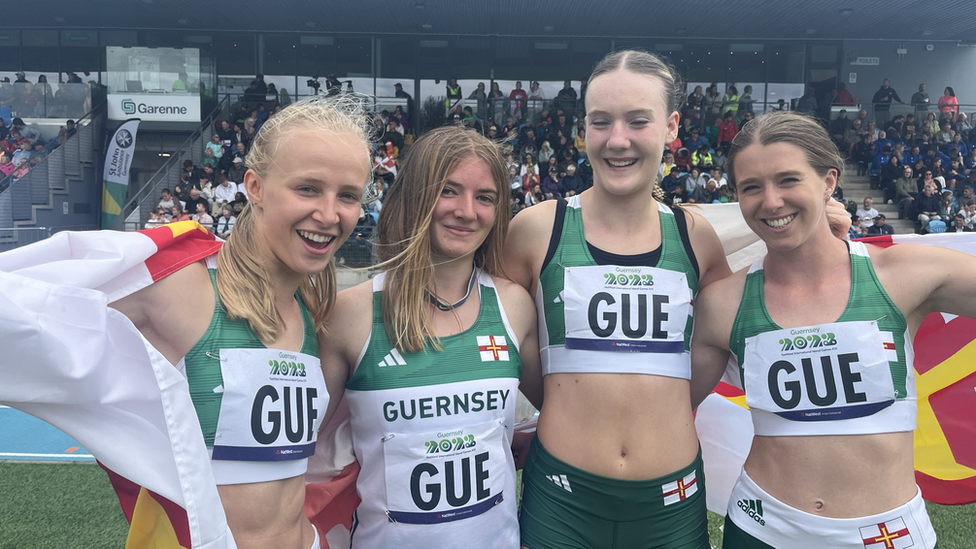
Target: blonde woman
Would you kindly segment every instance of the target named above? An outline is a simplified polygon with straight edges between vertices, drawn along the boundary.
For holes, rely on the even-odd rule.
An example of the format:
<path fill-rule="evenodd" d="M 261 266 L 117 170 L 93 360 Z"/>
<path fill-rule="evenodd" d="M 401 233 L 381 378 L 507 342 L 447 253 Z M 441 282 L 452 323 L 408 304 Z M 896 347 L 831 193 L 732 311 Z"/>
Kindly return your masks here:
<path fill-rule="evenodd" d="M 184 368 L 208 449 L 212 450 L 212 467 L 229 526 L 240 549 L 318 549 L 319 535 L 302 512 L 305 492 L 304 472 L 320 425 L 329 419 L 339 402 L 344 374 L 319 368 L 320 330 L 335 298 L 334 252 L 355 228 L 364 187 L 371 176 L 365 120 L 355 101 L 343 98 L 318 98 L 294 104 L 266 123 L 250 150 L 244 183 L 250 200 L 236 221 L 236 227 L 217 255 L 188 266 L 150 286 L 110 305 L 125 314 L 172 365 Z M 303 366 L 298 378 L 271 374 L 267 364 L 282 357 Z M 291 424 L 292 414 L 307 420 Z M 252 425 L 252 417 L 264 418 Z"/>
<path fill-rule="evenodd" d="M 495 145 L 474 131 L 450 125 L 429 132 L 416 142 L 388 193 L 376 231 L 379 238 L 378 253 L 385 271 L 370 281 L 339 294 L 334 316 L 329 325 L 330 345 L 322 357 L 330 369 L 342 369 L 349 375 L 345 394 L 350 406 L 355 454 L 362 467 L 357 486 L 362 501 L 354 519 L 353 546 L 411 548 L 518 548 L 519 538 L 515 496 L 515 467 L 511 449 L 516 399 L 520 387 L 537 406 L 541 401 L 534 305 L 525 290 L 503 277 L 502 249 L 509 220 L 509 186 L 504 163 Z"/>

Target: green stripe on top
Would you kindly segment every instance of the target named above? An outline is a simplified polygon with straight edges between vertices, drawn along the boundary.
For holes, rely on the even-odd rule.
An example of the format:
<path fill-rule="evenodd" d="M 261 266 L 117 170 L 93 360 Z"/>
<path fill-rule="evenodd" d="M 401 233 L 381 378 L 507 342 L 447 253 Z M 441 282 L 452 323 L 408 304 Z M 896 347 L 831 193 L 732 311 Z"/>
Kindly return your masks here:
<path fill-rule="evenodd" d="M 564 267 L 592 266 L 599 265 L 589 252 L 584 232 L 582 214 L 579 196 L 569 199 L 559 241 L 555 253 L 540 275 L 539 285 L 543 293 L 543 311 L 549 346 L 565 346 L 565 327 L 564 304 L 560 296 L 564 288 Z M 663 204 L 657 202 L 662 236 L 660 260 L 654 267 L 684 273 L 693 296 L 697 296 L 699 285 L 698 276 L 691 261 L 688 257 L 672 210 Z M 693 323 L 693 317 L 689 316 L 685 331 L 685 350 L 689 350 Z"/>
<path fill-rule="evenodd" d="M 879 282 L 864 243 L 854 242 L 849 243 L 852 272 L 851 288 L 847 306 L 836 322 L 867 321 L 877 321 L 879 330 L 892 333 L 897 355 L 897 361 L 889 364 L 897 400 L 908 396 L 906 388 L 907 370 L 905 336 L 907 332 L 907 321 Z M 764 273 L 761 258 L 747 273 L 741 301 L 731 331 L 729 345 L 740 366 L 740 382 L 744 385 L 744 369 L 750 366 L 743 363 L 746 339 L 763 333 L 783 329 L 773 321 L 766 308 L 763 289 Z"/>
<path fill-rule="evenodd" d="M 499 306 L 496 292 L 493 287 L 479 283 L 481 303 L 479 314 L 473 325 L 462 333 L 439 338 L 442 351 L 436 351 L 428 342 L 422 351 L 399 353 L 389 338 L 382 321 L 382 291 L 373 291 L 373 323 L 367 349 L 346 387 L 350 390 L 369 391 L 415 387 L 496 378 L 521 378 L 523 364 L 515 344 L 510 338 Z M 504 336 L 508 360 L 483 360 L 479 349 L 478 337 L 494 336 L 497 343 Z"/>
<path fill-rule="evenodd" d="M 223 386 L 223 380 L 220 365 L 220 349 L 262 349 L 266 347 L 252 331 L 247 321 L 243 319 L 229 319 L 221 302 L 216 283 L 216 269 L 208 269 L 214 290 L 215 305 L 211 323 L 203 336 L 185 356 L 184 361 L 190 395 L 199 419 L 207 447 L 212 449 L 221 404 L 222 392 L 214 392 L 215 388 Z M 296 291 L 296 295 L 302 315 L 304 327 L 303 344 L 300 352 L 317 357 L 319 356 L 318 343 L 311 315 L 300 295 Z"/>

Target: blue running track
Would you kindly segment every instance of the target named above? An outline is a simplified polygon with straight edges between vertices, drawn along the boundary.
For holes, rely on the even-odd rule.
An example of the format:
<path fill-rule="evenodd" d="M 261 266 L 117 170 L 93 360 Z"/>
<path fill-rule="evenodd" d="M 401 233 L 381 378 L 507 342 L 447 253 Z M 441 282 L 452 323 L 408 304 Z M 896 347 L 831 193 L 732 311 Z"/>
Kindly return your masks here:
<path fill-rule="evenodd" d="M 94 461 L 93 456 L 73 439 L 54 427 L 39 419 L 6 406 L 0 406 L 0 460 L 60 462 L 65 461 Z"/>

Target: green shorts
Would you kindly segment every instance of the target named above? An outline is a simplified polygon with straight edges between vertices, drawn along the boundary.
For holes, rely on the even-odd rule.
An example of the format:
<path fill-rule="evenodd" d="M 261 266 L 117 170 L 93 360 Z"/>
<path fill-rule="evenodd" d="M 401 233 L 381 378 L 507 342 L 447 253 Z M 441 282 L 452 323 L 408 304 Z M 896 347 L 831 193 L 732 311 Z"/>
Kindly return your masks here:
<path fill-rule="evenodd" d="M 548 453 L 536 437 L 532 442 L 523 470 L 520 512 L 521 544 L 531 549 L 632 549 L 649 548 L 674 549 L 709 549 L 704 480 L 701 453 L 687 467 L 666 476 L 651 480 L 629 481 L 598 476 L 567 464 Z"/>

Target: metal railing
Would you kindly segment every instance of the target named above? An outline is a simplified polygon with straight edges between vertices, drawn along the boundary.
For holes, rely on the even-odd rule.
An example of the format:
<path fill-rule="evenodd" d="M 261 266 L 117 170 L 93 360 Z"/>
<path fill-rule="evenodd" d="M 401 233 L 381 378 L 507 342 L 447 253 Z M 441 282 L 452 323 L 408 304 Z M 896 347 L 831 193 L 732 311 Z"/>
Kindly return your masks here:
<path fill-rule="evenodd" d="M 214 122 L 221 119 L 221 113 L 228 107 L 229 99 L 226 95 L 194 132 L 190 134 L 168 159 L 166 163 L 155 172 L 141 189 L 121 207 L 121 212 L 112 228 L 123 230 L 135 230 L 143 227 L 149 212 L 156 206 L 161 189 L 166 188 L 173 188 L 180 183 L 180 176 L 184 160 L 191 160 L 195 165 L 199 165 L 205 145 L 213 134 Z"/>
<path fill-rule="evenodd" d="M 19 169 L 0 180 L 0 226 L 11 226 L 18 222 L 30 222 L 34 217 L 33 206 L 49 206 L 51 191 L 65 191 L 68 178 L 82 179 L 84 165 L 93 166 L 98 163 L 104 126 L 104 112 L 107 106 L 103 103 L 77 122 L 75 134 L 66 138 L 58 147 L 54 149 L 39 163 L 31 166 L 26 173 L 21 173 Z"/>

